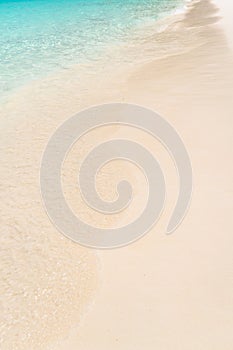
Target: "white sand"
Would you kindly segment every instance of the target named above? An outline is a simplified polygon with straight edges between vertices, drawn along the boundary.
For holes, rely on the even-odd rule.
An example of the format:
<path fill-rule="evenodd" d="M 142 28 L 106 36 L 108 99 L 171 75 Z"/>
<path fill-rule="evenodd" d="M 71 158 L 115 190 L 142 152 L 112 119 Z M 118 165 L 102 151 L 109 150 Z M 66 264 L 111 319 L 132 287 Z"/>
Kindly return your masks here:
<path fill-rule="evenodd" d="M 156 109 L 174 123 L 184 139 L 191 154 L 195 179 L 194 196 L 189 215 L 174 235 L 169 237 L 163 235 L 169 216 L 168 211 L 159 226 L 145 238 L 131 246 L 122 249 L 101 253 L 103 285 L 91 311 L 78 331 L 78 336 L 74 335 L 58 349 L 106 350 L 110 349 L 133 350 L 137 349 L 182 350 L 207 350 L 232 349 L 233 343 L 232 329 L 233 323 L 232 276 L 233 272 L 232 246 L 233 240 L 232 235 L 233 221 L 231 216 L 232 204 L 232 178 L 233 172 L 232 161 L 232 102 L 233 92 L 232 59 L 225 45 L 223 33 L 215 27 L 205 28 L 199 27 L 199 20 L 203 19 L 201 26 L 213 21 L 203 18 L 215 10 L 211 7 L 198 8 L 196 15 L 189 18 L 189 22 L 196 21 L 204 45 L 186 54 L 168 58 L 149 64 L 138 71 L 131 78 L 124 96 L 125 100 L 145 105 Z M 160 149 L 160 159 L 167 170 L 172 171 Z M 174 182 L 170 180 L 170 189 L 173 193 Z M 148 140 L 143 142 L 148 146 Z M 139 137 L 136 133 L 135 140 Z"/>
<path fill-rule="evenodd" d="M 109 350 L 119 349 L 124 350 L 154 349 L 165 350 L 232 350 L 233 342 L 232 330 L 233 326 L 233 267 L 232 248 L 233 244 L 232 193 L 233 167 L 232 163 L 233 59 L 218 19 L 218 11 L 210 1 L 204 0 L 194 4 L 185 16 L 178 15 L 163 33 L 150 35 L 149 40 L 139 40 L 138 46 L 129 50 L 133 58 L 137 52 L 153 55 L 145 64 L 124 64 L 118 69 L 99 67 L 80 80 L 80 67 L 26 87 L 1 107 L 1 144 L 2 170 L 0 175 L 2 199 L 1 208 L 2 228 L 1 243 L 4 247 L 3 254 L 1 295 L 3 308 L 0 321 L 4 327 L 1 339 L 3 349 Z M 156 110 L 174 125 L 183 139 L 191 157 L 194 173 L 194 194 L 189 214 L 176 232 L 170 236 L 165 236 L 164 232 L 177 194 L 177 180 L 175 170 L 169 157 L 163 147 L 139 132 L 120 128 L 103 130 L 101 134 L 87 135 L 81 144 L 82 148 L 77 145 L 64 168 L 64 186 L 67 197 L 88 222 L 91 214 L 80 200 L 73 181 L 78 167 L 74 160 L 84 157 L 88 149 L 97 142 L 113 137 L 124 136 L 139 140 L 158 155 L 166 175 L 168 198 L 165 211 L 157 226 L 145 237 L 132 245 L 116 250 L 98 252 L 98 260 L 95 251 L 80 247 L 61 236 L 52 225 L 44 212 L 39 195 L 38 176 L 41 155 L 50 135 L 61 122 L 83 108 L 95 104 L 115 101 L 136 103 Z M 114 197 L 113 186 L 123 172 L 136 187 L 136 196 L 132 210 L 107 221 L 97 216 L 92 217 L 100 226 L 126 222 L 138 215 L 145 187 L 141 177 L 130 166 L 124 170 L 126 164 L 117 164 L 117 170 L 111 165 L 103 171 L 98 184 L 100 191 L 107 200 Z M 79 321 L 91 299 L 92 305 L 79 325 L 68 337 L 68 329 Z M 45 347 L 49 342 L 56 342 L 55 346 Z M 41 291 L 36 300 L 36 292 L 40 286 Z M 97 259 L 101 264 L 101 268 L 97 269 Z"/>

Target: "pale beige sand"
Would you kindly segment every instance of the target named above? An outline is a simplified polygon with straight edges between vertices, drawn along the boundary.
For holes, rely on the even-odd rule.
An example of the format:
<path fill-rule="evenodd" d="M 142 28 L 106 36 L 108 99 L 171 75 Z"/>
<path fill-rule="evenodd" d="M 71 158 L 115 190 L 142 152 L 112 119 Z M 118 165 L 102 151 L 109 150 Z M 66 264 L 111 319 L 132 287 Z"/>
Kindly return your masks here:
<path fill-rule="evenodd" d="M 139 32 L 137 42 L 130 48 L 122 48 L 128 55 L 128 59 L 120 64 L 114 61 L 114 67 L 98 65 L 86 75 L 86 69 L 78 67 L 27 87 L 10 99 L 8 103 L 1 107 L 1 143 L 2 163 L 1 180 L 2 254 L 1 317 L 3 326 L 2 349 L 105 350 L 109 349 L 134 350 L 142 349 L 177 350 L 231 350 L 233 345 L 233 285 L 232 186 L 233 168 L 232 163 L 233 59 L 224 34 L 218 23 L 218 12 L 215 6 L 207 0 L 193 3 L 185 15 L 179 15 L 161 25 L 169 24 L 166 30 L 153 34 L 148 27 L 149 36 L 143 37 Z M 155 229 L 141 240 L 127 247 L 116 250 L 96 252 L 73 244 L 56 232 L 44 213 L 39 194 L 38 179 L 39 164 L 42 152 L 50 135 L 61 122 L 81 109 L 95 104 L 115 101 L 136 103 L 156 110 L 175 126 L 186 144 L 192 161 L 194 173 L 194 194 L 189 214 L 176 232 L 170 236 L 165 236 L 164 232 L 177 195 L 177 180 L 175 170 L 171 161 L 163 148 L 147 136 L 136 131 L 119 128 L 107 128 L 98 134 L 87 135 L 81 144 L 82 148 L 75 146 L 64 167 L 64 189 L 75 210 L 81 211 L 84 219 L 90 220 L 90 212 L 81 202 L 74 185 L 75 176 L 79 164 L 74 163 L 74 159 L 81 159 L 92 145 L 109 138 L 123 136 L 139 140 L 158 155 L 166 176 L 168 197 L 164 214 Z M 121 224 L 136 217 L 144 203 L 145 184 L 142 176 L 128 165 L 118 163 L 105 168 L 100 175 L 98 185 L 101 193 L 107 200 L 114 197 L 113 185 L 123 173 L 134 184 L 136 196 L 132 208 L 120 216 L 111 217 L 108 222 L 97 215 L 91 218 L 100 226 Z M 92 305 L 79 325 L 68 337 L 68 330 L 77 323 L 92 298 Z M 145 52 L 145 63 L 130 63 L 130 58 L 137 57 L 137 53 Z M 55 345 L 45 346 L 53 341 Z M 37 297 L 38 287 L 41 291 Z"/>
<path fill-rule="evenodd" d="M 228 45 L 230 45 L 232 49 L 233 48 L 233 44 L 232 27 L 232 21 L 233 5 L 232 1 L 228 0 L 223 0 L 225 1 L 219 0 L 215 0 L 216 5 L 219 6 L 221 18 L 223 27 L 224 25 L 224 30 L 228 41 Z"/>

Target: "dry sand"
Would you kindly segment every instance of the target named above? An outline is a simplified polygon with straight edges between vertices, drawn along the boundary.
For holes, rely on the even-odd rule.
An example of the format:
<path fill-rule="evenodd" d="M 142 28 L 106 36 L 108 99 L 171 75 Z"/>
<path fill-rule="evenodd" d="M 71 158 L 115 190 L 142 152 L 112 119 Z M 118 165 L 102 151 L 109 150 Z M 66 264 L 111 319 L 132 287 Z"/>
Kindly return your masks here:
<path fill-rule="evenodd" d="M 233 168 L 232 164 L 233 58 L 223 30 L 219 23 L 219 11 L 210 0 L 192 2 L 185 14 L 180 14 L 164 22 L 166 29 L 154 33 L 148 28 L 149 37 L 138 34 L 138 41 L 129 48 L 122 48 L 128 55 L 128 59 L 119 64 L 90 68 L 88 77 L 85 69 L 77 67 L 24 88 L 1 106 L 1 136 L 0 149 L 2 162 L 1 179 L 1 248 L 1 307 L 0 320 L 2 324 L 1 349 L 105 350 L 109 349 L 134 350 L 143 349 L 176 350 L 231 350 L 233 346 L 233 321 L 232 194 Z M 194 191 L 190 211 L 178 230 L 171 236 L 163 235 L 177 195 L 177 180 L 174 166 L 161 145 L 139 131 L 120 128 L 106 128 L 99 134 L 95 132 L 85 137 L 81 144 L 75 146 L 70 157 L 64 166 L 64 187 L 67 197 L 84 218 L 101 226 L 121 224 L 135 218 L 144 202 L 145 184 L 140 173 L 136 173 L 134 168 L 120 162 L 105 168 L 99 176 L 98 186 L 101 194 L 107 199 L 114 199 L 113 185 L 124 173 L 135 187 L 135 200 L 130 210 L 107 220 L 91 213 L 81 201 L 74 182 L 79 164 L 73 160 L 82 159 L 90 147 L 101 141 L 122 136 L 138 140 L 156 154 L 163 167 L 166 178 L 168 196 L 165 211 L 157 226 L 144 238 L 129 246 L 115 250 L 97 252 L 80 246 L 63 237 L 52 225 L 44 212 L 40 197 L 38 180 L 41 155 L 51 134 L 61 122 L 85 107 L 106 102 L 122 102 L 135 103 L 155 110 L 163 116 L 178 130 L 190 154 L 194 175 Z M 145 53 L 145 62 L 130 63 L 137 53 Z M 81 321 L 69 335 L 69 330 L 79 322 L 81 317 Z"/>

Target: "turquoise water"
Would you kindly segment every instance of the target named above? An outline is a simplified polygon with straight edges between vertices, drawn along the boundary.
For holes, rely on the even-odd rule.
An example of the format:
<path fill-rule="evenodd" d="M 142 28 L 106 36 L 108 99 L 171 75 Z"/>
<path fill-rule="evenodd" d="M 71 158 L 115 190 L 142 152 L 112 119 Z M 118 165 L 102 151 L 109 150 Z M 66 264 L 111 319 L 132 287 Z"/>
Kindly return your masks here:
<path fill-rule="evenodd" d="M 174 11 L 182 2 L 181 0 L 60 0 L 22 0 L 8 1 L 0 0 L 0 96 L 32 80 L 45 75 L 55 70 L 67 68 L 73 64 L 85 63 L 96 59 L 104 55 L 104 51 L 108 46 L 124 42 L 127 38 L 128 33 L 138 26 L 145 22 L 158 19 L 162 14 Z"/>

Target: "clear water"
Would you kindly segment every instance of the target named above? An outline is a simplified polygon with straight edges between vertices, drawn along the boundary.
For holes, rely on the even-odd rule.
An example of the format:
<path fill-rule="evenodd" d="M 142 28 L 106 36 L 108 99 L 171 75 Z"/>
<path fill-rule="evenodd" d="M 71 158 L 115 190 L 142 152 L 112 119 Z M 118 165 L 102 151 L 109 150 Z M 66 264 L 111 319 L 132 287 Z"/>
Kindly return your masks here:
<path fill-rule="evenodd" d="M 58 69 L 67 68 L 71 65 L 92 61 L 103 55 L 106 47 L 126 40 L 127 34 L 135 27 L 146 21 L 156 20 L 162 14 L 171 12 L 182 4 L 183 0 L 56 0 L 0 0 L 0 96 L 32 80 Z"/>

